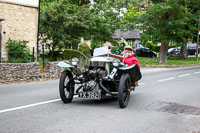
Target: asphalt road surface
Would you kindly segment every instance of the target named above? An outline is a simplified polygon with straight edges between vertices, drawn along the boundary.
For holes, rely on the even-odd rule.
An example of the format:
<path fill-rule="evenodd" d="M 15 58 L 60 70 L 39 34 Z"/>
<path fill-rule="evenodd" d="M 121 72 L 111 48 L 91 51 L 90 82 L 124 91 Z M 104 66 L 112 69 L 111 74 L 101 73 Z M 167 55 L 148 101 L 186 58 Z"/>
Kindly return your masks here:
<path fill-rule="evenodd" d="M 59 97 L 58 88 L 59 81 L 55 80 L 43 82 L 25 83 L 5 85 L 0 85 L 0 133 L 200 133 L 200 66 L 195 67 L 179 68 L 141 68 L 143 79 L 139 82 L 140 86 L 136 88 L 136 91 L 132 92 L 128 107 L 124 109 L 119 108 L 118 101 L 117 99 L 107 98 L 100 101 L 96 100 L 85 100 L 75 97 L 71 104 L 63 104 Z"/>

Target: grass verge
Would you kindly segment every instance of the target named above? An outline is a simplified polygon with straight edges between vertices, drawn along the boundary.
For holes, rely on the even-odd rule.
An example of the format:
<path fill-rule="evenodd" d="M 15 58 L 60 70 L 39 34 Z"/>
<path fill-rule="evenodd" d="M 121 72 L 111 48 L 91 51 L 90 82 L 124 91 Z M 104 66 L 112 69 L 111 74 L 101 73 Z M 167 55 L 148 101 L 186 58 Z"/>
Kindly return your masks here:
<path fill-rule="evenodd" d="M 184 60 L 184 59 L 168 58 L 167 61 L 167 63 L 163 64 L 158 64 L 158 58 L 153 58 L 141 57 L 137 57 L 139 61 L 141 66 L 157 67 L 155 66 L 160 67 L 167 66 L 171 67 L 175 66 L 173 67 L 184 66 L 199 65 L 200 65 L 200 56 L 197 62 L 196 60 L 196 57 L 188 57 L 188 58 Z"/>

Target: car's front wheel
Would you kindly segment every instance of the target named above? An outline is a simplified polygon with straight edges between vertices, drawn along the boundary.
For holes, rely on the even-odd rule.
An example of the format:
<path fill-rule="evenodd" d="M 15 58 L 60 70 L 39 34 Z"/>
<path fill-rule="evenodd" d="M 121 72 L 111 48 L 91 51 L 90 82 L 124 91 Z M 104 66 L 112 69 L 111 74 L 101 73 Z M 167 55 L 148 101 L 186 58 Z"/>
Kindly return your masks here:
<path fill-rule="evenodd" d="M 60 80 L 59 87 L 60 96 L 63 102 L 66 103 L 70 103 L 72 101 L 74 93 L 74 81 L 72 81 L 73 77 L 71 72 L 67 70 L 66 70 L 62 72 Z"/>
<path fill-rule="evenodd" d="M 130 88 L 130 84 L 131 82 L 129 74 L 122 74 L 121 79 L 120 77 L 119 87 L 118 94 L 119 106 L 122 108 L 126 108 L 128 104 L 130 96 L 130 90 L 131 92 Z"/>

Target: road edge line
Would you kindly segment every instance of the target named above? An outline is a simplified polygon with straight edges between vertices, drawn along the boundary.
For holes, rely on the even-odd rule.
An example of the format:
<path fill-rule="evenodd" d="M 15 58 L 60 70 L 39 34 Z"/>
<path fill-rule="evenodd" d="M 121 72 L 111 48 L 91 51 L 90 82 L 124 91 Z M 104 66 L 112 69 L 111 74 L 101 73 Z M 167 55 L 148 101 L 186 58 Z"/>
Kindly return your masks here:
<path fill-rule="evenodd" d="M 62 100 L 60 99 L 53 99 L 55 100 L 51 100 L 37 103 L 26 105 L 12 108 L 8 109 L 0 110 L 0 114 L 3 113 L 4 113 L 17 110 L 28 108 L 41 105 L 55 102 Z"/>

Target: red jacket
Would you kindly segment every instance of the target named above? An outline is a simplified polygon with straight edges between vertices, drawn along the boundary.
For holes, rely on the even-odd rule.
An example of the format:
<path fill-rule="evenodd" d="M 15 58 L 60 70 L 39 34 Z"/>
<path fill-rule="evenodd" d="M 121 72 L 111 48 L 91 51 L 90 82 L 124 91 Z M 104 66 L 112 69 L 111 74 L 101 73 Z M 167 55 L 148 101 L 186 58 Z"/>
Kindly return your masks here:
<path fill-rule="evenodd" d="M 133 53 L 132 55 L 125 58 L 124 60 L 124 64 L 130 65 L 137 64 L 140 70 L 140 68 L 139 62 L 136 57 L 134 57 Z M 122 56 L 121 53 L 120 55 Z"/>

